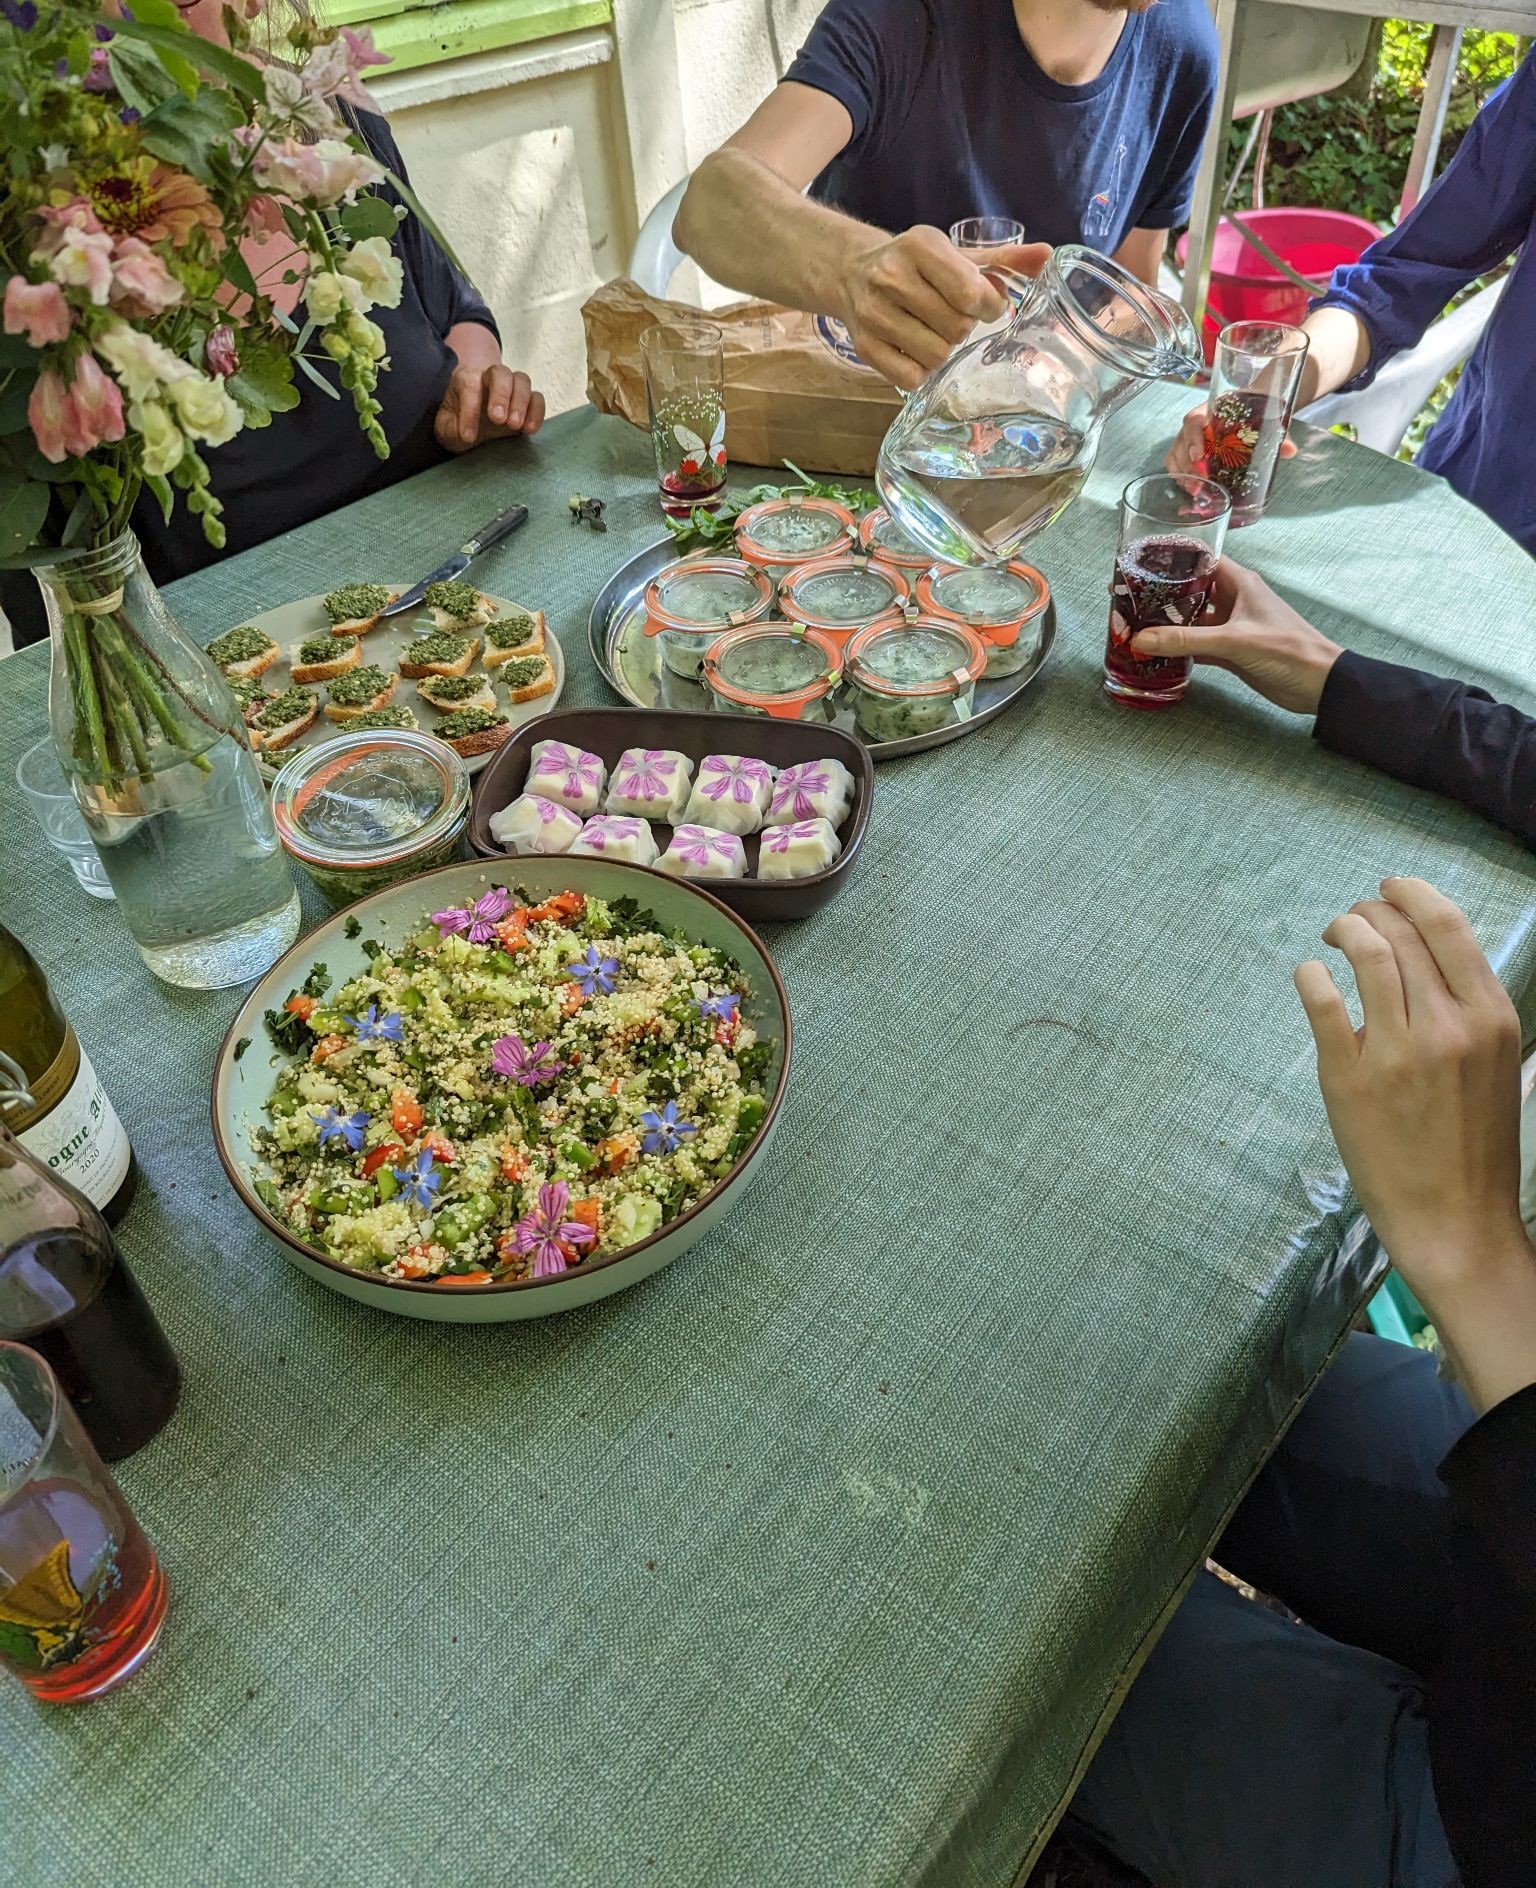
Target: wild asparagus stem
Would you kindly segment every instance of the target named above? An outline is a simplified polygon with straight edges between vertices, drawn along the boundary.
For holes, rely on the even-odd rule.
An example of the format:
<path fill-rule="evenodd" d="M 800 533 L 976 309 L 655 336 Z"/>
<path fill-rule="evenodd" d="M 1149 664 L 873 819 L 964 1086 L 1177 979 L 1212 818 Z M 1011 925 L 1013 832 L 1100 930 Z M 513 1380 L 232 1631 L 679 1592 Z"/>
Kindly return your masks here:
<path fill-rule="evenodd" d="M 118 619 L 118 627 L 138 648 L 151 665 L 160 672 L 167 686 L 195 717 L 220 734 L 232 731 L 204 714 L 194 701 L 183 693 L 164 664 L 126 618 Z"/>
<path fill-rule="evenodd" d="M 144 707 L 158 724 L 166 739 L 187 754 L 202 772 L 210 772 L 211 765 L 202 753 L 194 753 L 183 729 L 160 690 L 128 644 L 125 630 L 141 647 L 145 646 L 122 617 L 101 620 L 100 630 L 122 668 L 133 699 Z M 176 699 L 186 701 L 177 690 Z M 197 710 L 188 702 L 194 714 Z"/>
<path fill-rule="evenodd" d="M 91 657 L 91 638 L 84 619 L 70 614 L 65 625 L 66 657 L 70 664 L 72 686 L 77 706 L 77 723 L 85 727 L 89 752 L 85 758 L 95 767 L 97 782 L 108 786 L 116 785 L 108 749 L 101 702 L 98 692 Z"/>
<path fill-rule="evenodd" d="M 121 691 L 122 705 L 119 721 L 120 730 L 132 752 L 133 763 L 141 782 L 149 782 L 153 772 L 145 738 L 149 732 L 149 721 L 137 701 L 132 680 L 120 658 L 108 651 L 106 655 L 107 668 Z"/>

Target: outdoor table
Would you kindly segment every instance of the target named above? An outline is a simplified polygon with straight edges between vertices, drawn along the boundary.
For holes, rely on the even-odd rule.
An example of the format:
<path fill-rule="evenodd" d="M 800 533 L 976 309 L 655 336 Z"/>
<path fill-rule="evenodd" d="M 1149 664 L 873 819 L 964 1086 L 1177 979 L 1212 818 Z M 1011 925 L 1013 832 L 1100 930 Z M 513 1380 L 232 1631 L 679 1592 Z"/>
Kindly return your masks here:
<path fill-rule="evenodd" d="M 996 722 L 960 742 L 880 767 L 869 838 L 842 891 L 816 918 L 768 930 L 795 1012 L 795 1062 L 781 1130 L 749 1195 L 717 1234 L 646 1285 L 569 1316 L 486 1328 L 422 1324 L 365 1310 L 301 1278 L 229 1191 L 208 1136 L 209 1069 L 240 992 L 176 993 L 149 977 L 111 907 L 87 901 L 26 818 L 9 764 L 44 729 L 45 652 L 0 662 L 2 915 L 42 960 L 130 1129 L 145 1178 L 120 1240 L 186 1365 L 180 1413 L 119 1475 L 172 1580 L 171 1614 L 153 1661 L 115 1696 L 71 1712 L 0 1683 L 0 1881 L 24 1888 L 691 1884 L 1005 1886 L 1021 1879 L 1180 1590 L 1359 1307 L 1377 1257 L 1338 1179 L 1291 972 L 1329 919 L 1391 872 L 1422 873 L 1463 904 L 1513 990 L 1536 960 L 1529 858 L 1513 840 L 1445 803 L 1333 756 L 1227 676 L 1203 673 L 1175 712 L 1129 713 L 1099 692 L 1118 490 L 1157 462 L 1189 395 L 1158 388 L 1113 421 L 1083 498 L 1031 550 L 1054 582 L 1060 638 L 1041 680 Z M 659 532 L 648 440 L 584 410 L 523 443 L 478 452 L 173 586 L 172 607 L 204 640 L 264 608 L 356 578 L 411 579 L 514 497 L 530 505 L 529 526 L 484 561 L 485 586 L 547 610 L 570 669 L 564 706 L 609 700 L 586 647 L 586 611 L 605 576 Z M 1339 641 L 1482 682 L 1536 707 L 1536 564 L 1435 478 L 1321 434 L 1280 472 L 1274 510 L 1232 545 Z M 606 536 L 568 521 L 574 491 L 606 498 Z"/>

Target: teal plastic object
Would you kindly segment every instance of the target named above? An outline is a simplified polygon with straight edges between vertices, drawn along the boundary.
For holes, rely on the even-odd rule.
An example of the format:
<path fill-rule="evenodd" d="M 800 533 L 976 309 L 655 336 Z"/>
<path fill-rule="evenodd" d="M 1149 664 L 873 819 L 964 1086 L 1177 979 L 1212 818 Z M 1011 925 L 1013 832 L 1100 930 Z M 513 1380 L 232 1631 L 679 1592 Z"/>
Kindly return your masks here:
<path fill-rule="evenodd" d="M 1395 1272 L 1389 1270 L 1382 1285 L 1370 1302 L 1367 1311 L 1372 1328 L 1379 1337 L 1407 1345 L 1414 1345 L 1419 1335 L 1429 1327 L 1428 1315 L 1409 1288 Z"/>

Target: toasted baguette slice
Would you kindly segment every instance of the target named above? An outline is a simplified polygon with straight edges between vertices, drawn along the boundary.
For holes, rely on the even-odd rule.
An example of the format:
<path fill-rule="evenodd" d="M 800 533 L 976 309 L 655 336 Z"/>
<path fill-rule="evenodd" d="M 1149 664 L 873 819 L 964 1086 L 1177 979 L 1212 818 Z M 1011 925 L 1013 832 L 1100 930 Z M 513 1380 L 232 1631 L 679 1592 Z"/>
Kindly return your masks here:
<path fill-rule="evenodd" d="M 290 645 L 290 671 L 293 681 L 300 684 L 325 683 L 362 663 L 362 646 L 357 638 L 343 639 L 328 635 L 323 635 Z"/>
<path fill-rule="evenodd" d="M 227 678 L 240 710 L 244 723 L 249 727 L 275 697 L 262 686 L 257 678 L 231 676 Z"/>
<path fill-rule="evenodd" d="M 228 631 L 209 644 L 206 653 L 226 676 L 253 679 L 260 676 L 278 660 L 280 650 L 276 642 L 252 626 L 244 625 Z"/>
<path fill-rule="evenodd" d="M 410 680 L 429 676 L 460 677 L 466 674 L 479 649 L 478 639 L 449 633 L 434 633 L 410 643 L 401 655 L 398 666 L 400 674 Z"/>
<path fill-rule="evenodd" d="M 553 692 L 556 677 L 546 655 L 534 654 L 503 665 L 499 678 L 505 683 L 511 702 L 515 704 L 526 702 Z"/>
<path fill-rule="evenodd" d="M 452 580 L 428 585 L 422 599 L 438 629 L 462 635 L 489 622 L 498 612 L 498 606 L 489 596 L 463 581 Z"/>
<path fill-rule="evenodd" d="M 507 617 L 487 626 L 483 662 L 487 669 L 498 667 L 509 661 L 541 653 L 545 650 L 546 618 L 542 611 L 533 611 Z"/>
<path fill-rule="evenodd" d="M 330 621 L 332 634 L 336 636 L 359 636 L 371 629 L 380 621 L 383 610 L 401 594 L 400 590 L 377 584 L 355 583 L 326 594 L 321 600 L 321 606 Z"/>
<path fill-rule="evenodd" d="M 365 731 L 416 730 L 419 726 L 416 714 L 408 705 L 394 704 L 382 709 L 366 711 L 352 718 L 347 724 L 347 732 Z"/>
<path fill-rule="evenodd" d="M 331 685 L 324 713 L 334 722 L 343 723 L 388 705 L 396 692 L 399 678 L 371 664 L 338 679 Z"/>
<path fill-rule="evenodd" d="M 505 716 L 491 714 L 477 708 L 457 710 L 443 718 L 431 731 L 465 758 L 471 758 L 499 747 L 513 732 Z"/>
<path fill-rule="evenodd" d="M 268 753 L 288 747 L 304 733 L 315 720 L 318 707 L 317 697 L 303 689 L 295 687 L 270 700 L 251 723 L 250 739 L 251 747 Z"/>
<path fill-rule="evenodd" d="M 484 676 L 443 677 L 432 676 L 417 683 L 417 692 L 435 708 L 447 714 L 470 706 L 494 713 L 497 699 L 489 678 Z"/>

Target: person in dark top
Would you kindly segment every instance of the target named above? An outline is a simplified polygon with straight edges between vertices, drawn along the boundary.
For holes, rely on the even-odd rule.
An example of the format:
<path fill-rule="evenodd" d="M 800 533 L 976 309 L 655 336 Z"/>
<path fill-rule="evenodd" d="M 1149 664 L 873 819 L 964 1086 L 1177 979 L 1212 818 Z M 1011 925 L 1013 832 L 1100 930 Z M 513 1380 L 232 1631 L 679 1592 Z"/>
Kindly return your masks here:
<path fill-rule="evenodd" d="M 1204 0 L 881 0 L 829 0 L 784 80 L 743 127 L 695 173 L 676 220 L 677 240 L 714 278 L 734 288 L 843 320 L 862 359 L 899 387 L 914 388 L 978 320 L 1002 315 L 1003 298 L 943 233 L 958 219 L 997 214 L 1021 221 L 1032 244 L 997 257 L 1021 269 L 1038 268 L 1045 245 L 1085 242 L 1154 282 L 1169 228 L 1186 218 L 1214 94 L 1217 47 Z"/>
<path fill-rule="evenodd" d="M 1402 781 L 1451 797 L 1536 847 L 1536 720 L 1472 685 L 1347 651 L 1325 637 L 1251 571 L 1225 558 L 1219 564 L 1212 594 L 1214 621 L 1200 626 L 1140 632 L 1131 645 L 1139 656 L 1184 656 L 1227 669 L 1275 704 L 1294 713 L 1315 715 L 1314 738 L 1334 751 L 1376 767 Z"/>
<path fill-rule="evenodd" d="M 1456 906 L 1420 879 L 1392 879 L 1323 932 L 1353 967 L 1365 1022 L 1358 1032 L 1324 964 L 1303 963 L 1295 978 L 1317 1045 L 1319 1079 L 1336 1141 L 1357 1195 L 1392 1262 L 1428 1310 L 1460 1386 L 1442 1381 L 1427 1353 L 1358 1334 L 1347 1339 L 1212 1552 L 1220 1566 L 1292 1608 L 1298 1619 L 1256 1603 L 1203 1570 L 1150 1655 L 1081 1784 L 1072 1811 L 1109 1848 L 1162 1888 L 1529 1888 L 1536 1879 L 1536 1257 L 1519 1212 L 1520 1029 L 1515 1010 Z"/>
<path fill-rule="evenodd" d="M 151 578 L 164 584 L 375 492 L 488 440 L 538 433 L 545 415 L 545 398 L 502 361 L 498 329 L 488 305 L 414 215 L 406 216 L 392 242 L 404 275 L 400 305 L 370 311 L 388 341 L 389 369 L 379 375 L 380 420 L 391 452 L 380 460 L 359 426 L 349 394 L 331 400 L 299 374 L 300 404 L 265 428 L 244 430 L 207 454 L 211 488 L 222 504 L 227 541 L 221 551 L 206 542 L 199 519 L 179 503 L 168 524 L 148 493 L 135 509 L 132 522 Z M 35 582 L 26 572 L 0 573 L 0 597 L 18 646 L 41 638 L 47 630 Z M 406 177 L 403 159 L 382 115 L 352 109 L 351 120 L 371 154 L 398 176 Z M 287 244 L 275 240 L 247 258 L 276 296 Z M 315 370 L 339 389 L 335 364 L 320 356 Z M 375 193 L 398 205 L 399 195 L 385 183 Z"/>

